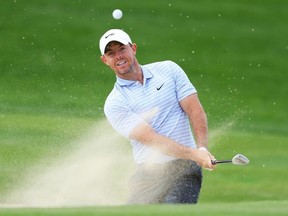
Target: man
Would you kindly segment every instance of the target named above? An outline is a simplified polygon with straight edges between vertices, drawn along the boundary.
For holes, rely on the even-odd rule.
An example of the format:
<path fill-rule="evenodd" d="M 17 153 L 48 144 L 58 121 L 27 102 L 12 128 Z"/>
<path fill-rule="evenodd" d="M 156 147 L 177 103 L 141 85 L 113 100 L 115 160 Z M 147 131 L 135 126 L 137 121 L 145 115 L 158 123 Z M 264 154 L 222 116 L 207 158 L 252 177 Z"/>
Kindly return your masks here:
<path fill-rule="evenodd" d="M 135 204 L 180 203 L 197 203 L 202 181 L 202 174 L 201 167 L 212 170 L 216 167 L 210 162 L 216 158 L 208 151 L 208 131 L 206 115 L 198 99 L 196 90 L 182 69 L 172 61 L 164 61 L 140 66 L 136 57 L 137 45 L 133 43 L 127 33 L 119 29 L 111 29 L 102 36 L 99 42 L 101 54 L 101 60 L 114 71 L 117 80 L 113 89 L 106 100 L 104 110 L 106 117 L 115 130 L 130 140 L 132 147 L 134 159 L 138 165 L 137 170 L 130 180 L 130 196 L 128 203 Z M 191 133 L 190 124 L 193 131 Z"/>

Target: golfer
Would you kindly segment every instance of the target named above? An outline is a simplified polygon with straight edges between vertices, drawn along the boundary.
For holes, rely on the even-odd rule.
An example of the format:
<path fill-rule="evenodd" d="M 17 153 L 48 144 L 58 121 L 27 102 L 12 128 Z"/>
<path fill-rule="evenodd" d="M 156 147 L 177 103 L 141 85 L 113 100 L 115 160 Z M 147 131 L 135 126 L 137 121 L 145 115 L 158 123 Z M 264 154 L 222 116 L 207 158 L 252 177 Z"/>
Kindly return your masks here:
<path fill-rule="evenodd" d="M 131 41 L 130 35 L 119 29 L 111 29 L 102 36 L 99 42 L 102 62 L 111 68 L 116 75 L 116 82 L 113 89 L 105 101 L 104 112 L 112 127 L 131 142 L 134 160 L 137 164 L 137 170 L 130 180 L 130 195 L 128 204 L 190 203 L 197 203 L 202 183 L 202 173 L 201 168 L 212 169 L 216 167 L 211 164 L 211 160 L 215 160 L 214 156 L 208 151 L 208 131 L 206 115 L 199 101 L 195 87 L 192 85 L 184 71 L 175 63 L 171 61 L 163 61 L 144 65 L 140 65 L 136 57 L 137 45 Z"/>

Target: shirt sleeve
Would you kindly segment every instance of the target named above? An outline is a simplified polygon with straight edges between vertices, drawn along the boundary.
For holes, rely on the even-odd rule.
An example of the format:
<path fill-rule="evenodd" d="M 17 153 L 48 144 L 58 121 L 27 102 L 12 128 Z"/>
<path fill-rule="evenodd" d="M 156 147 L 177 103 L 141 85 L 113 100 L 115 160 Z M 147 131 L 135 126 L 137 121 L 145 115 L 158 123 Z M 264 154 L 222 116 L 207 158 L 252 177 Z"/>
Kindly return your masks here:
<path fill-rule="evenodd" d="M 197 93 L 197 91 L 196 89 L 190 81 L 187 75 L 181 67 L 175 63 L 173 63 L 172 66 L 173 69 L 172 69 L 174 77 L 174 81 L 175 81 L 177 97 L 178 101 L 180 101 L 186 97 L 192 94 Z"/>
<path fill-rule="evenodd" d="M 130 132 L 139 124 L 143 122 L 144 122 L 143 118 L 139 115 L 130 110 L 125 103 L 118 100 L 107 100 L 104 107 L 104 112 L 109 122 L 115 130 L 123 136 L 127 138 L 129 138 Z"/>

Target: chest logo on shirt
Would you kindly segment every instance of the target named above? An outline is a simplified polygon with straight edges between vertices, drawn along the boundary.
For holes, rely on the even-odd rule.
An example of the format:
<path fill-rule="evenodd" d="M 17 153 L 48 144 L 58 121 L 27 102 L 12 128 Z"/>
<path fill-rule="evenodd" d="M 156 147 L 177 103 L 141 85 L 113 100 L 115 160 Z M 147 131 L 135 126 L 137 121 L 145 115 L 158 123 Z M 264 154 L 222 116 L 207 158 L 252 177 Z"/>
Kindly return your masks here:
<path fill-rule="evenodd" d="M 160 86 L 155 88 L 157 89 L 158 92 L 162 87 L 163 87 L 164 83 Z"/>

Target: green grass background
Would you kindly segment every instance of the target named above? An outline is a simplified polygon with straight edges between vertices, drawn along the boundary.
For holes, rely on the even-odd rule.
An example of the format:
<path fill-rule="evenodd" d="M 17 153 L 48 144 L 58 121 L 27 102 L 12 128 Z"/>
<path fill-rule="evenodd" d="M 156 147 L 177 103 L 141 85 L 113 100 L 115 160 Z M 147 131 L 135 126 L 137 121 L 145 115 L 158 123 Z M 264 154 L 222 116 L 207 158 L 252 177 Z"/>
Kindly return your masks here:
<path fill-rule="evenodd" d="M 11 188 L 20 183 L 25 170 L 45 159 L 47 163 L 66 149 L 71 141 L 80 136 L 98 120 L 103 118 L 103 104 L 115 81 L 115 76 L 100 60 L 98 42 L 103 32 L 111 28 L 121 28 L 127 31 L 138 46 L 138 59 L 141 64 L 169 59 L 175 61 L 184 69 L 199 92 L 199 96 L 208 115 L 211 137 L 210 141 L 213 154 L 219 158 L 231 157 L 240 151 L 251 159 L 251 164 L 245 167 L 219 166 L 215 172 L 204 171 L 205 181 L 198 206 L 160 206 L 140 207 L 130 206 L 106 208 L 100 207 L 69 209 L 0 209 L 0 215 L 94 215 L 126 215 L 130 213 L 134 215 L 211 215 L 243 215 L 287 215 L 287 177 L 288 87 L 287 83 L 288 35 L 288 3 L 284 0 L 217 0 L 190 0 L 105 1 L 73 0 L 3 0 L 0 9 L 0 191 L 0 201 Z M 123 9 L 124 17 L 120 20 L 113 20 L 111 14 L 115 8 Z"/>

